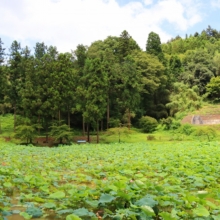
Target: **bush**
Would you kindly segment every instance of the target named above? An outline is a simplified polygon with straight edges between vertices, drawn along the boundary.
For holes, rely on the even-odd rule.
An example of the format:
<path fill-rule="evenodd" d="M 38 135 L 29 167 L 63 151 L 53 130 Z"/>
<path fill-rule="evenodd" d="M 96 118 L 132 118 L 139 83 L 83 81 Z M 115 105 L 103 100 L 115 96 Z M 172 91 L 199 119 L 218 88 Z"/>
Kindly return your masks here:
<path fill-rule="evenodd" d="M 180 126 L 178 130 L 179 133 L 187 135 L 191 135 L 195 130 L 195 127 L 190 124 L 184 124 Z"/>
<path fill-rule="evenodd" d="M 151 135 L 148 135 L 147 138 L 148 141 L 155 140 L 156 139 L 155 136 Z"/>
<path fill-rule="evenodd" d="M 179 128 L 181 125 L 181 123 L 177 120 L 173 120 L 170 128 L 171 130 L 175 130 Z"/>
<path fill-rule="evenodd" d="M 172 127 L 171 126 L 173 119 L 170 117 L 166 118 L 165 120 L 165 118 L 161 119 L 160 122 L 161 124 L 164 128 L 164 130 L 168 130 Z"/>
<path fill-rule="evenodd" d="M 71 141 L 73 134 L 70 130 L 69 126 L 65 124 L 64 125 L 62 121 L 58 122 L 57 122 L 53 124 L 50 128 L 51 128 L 51 130 L 49 134 L 50 136 L 54 137 L 55 141 L 59 140 L 59 144 L 63 144 L 63 140 L 67 141 L 65 142 L 69 144 L 71 143 Z M 63 124 L 60 124 L 61 123 Z"/>
<path fill-rule="evenodd" d="M 168 116 L 168 114 L 166 110 L 161 111 L 157 112 L 157 118 L 159 119 L 163 118 L 167 118 Z"/>
<path fill-rule="evenodd" d="M 206 136 L 207 137 L 208 141 L 213 140 L 217 135 L 217 134 L 214 128 L 208 127 L 200 127 L 198 128 L 197 128 L 193 134 L 198 137 L 202 137 Z"/>
<path fill-rule="evenodd" d="M 110 136 L 111 135 L 118 135 L 120 131 L 121 135 L 122 134 L 128 135 L 132 133 L 133 132 L 126 127 L 118 127 L 116 128 L 109 128 L 106 133 L 106 134 Z"/>
<path fill-rule="evenodd" d="M 24 140 L 26 140 L 26 144 L 32 143 L 33 140 L 36 135 L 37 131 L 36 130 L 42 127 L 38 124 L 33 124 L 31 120 L 28 118 L 26 118 L 20 117 L 18 121 L 19 121 L 18 125 L 15 132 L 14 137 L 17 138 Z"/>
<path fill-rule="evenodd" d="M 162 126 L 164 129 L 165 130 L 174 130 L 178 129 L 181 125 L 180 122 L 171 117 L 167 117 L 169 118 L 164 119 L 166 118 L 161 119 L 160 122 Z"/>
<path fill-rule="evenodd" d="M 151 132 L 155 131 L 158 125 L 158 123 L 156 119 L 149 116 L 143 116 L 139 121 L 139 126 L 143 132 L 147 133 L 151 133 Z"/>

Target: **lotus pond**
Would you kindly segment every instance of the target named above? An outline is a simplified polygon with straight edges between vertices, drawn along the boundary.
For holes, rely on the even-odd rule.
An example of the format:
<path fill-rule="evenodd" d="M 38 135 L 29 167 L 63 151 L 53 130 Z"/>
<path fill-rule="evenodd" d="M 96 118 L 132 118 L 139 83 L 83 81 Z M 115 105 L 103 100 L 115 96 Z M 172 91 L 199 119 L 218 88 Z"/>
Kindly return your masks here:
<path fill-rule="evenodd" d="M 220 146 L 218 142 L 203 143 L 199 142 L 183 142 L 181 143 L 157 143 L 121 144 L 96 145 L 86 144 L 82 145 L 62 146 L 55 148 L 11 145 L 7 143 L 0 146 L 0 219 L 9 220 L 34 219 L 62 219 L 71 220 L 114 219 L 118 220 L 122 219 L 143 220 L 159 219 L 170 220 L 180 219 L 213 220 L 220 219 Z"/>

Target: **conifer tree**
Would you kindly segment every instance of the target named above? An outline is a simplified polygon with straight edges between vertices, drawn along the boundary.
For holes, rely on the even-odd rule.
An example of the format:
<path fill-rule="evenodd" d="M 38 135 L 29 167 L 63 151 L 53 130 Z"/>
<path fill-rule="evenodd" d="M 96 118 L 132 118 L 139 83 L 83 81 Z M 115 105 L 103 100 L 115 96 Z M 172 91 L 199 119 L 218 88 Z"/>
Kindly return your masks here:
<path fill-rule="evenodd" d="M 21 101 L 21 97 L 19 96 L 19 92 L 23 85 L 24 81 L 24 72 L 22 66 L 22 52 L 20 44 L 16 41 L 13 41 L 13 42 L 10 48 L 9 68 L 9 76 L 10 86 L 9 95 L 12 106 L 14 110 L 14 131 L 16 128 L 16 117 L 17 109 L 19 109 L 19 106 Z"/>
<path fill-rule="evenodd" d="M 96 59 L 87 59 L 85 65 L 84 71 L 84 75 L 82 78 L 83 86 L 84 90 L 82 95 L 83 97 L 82 109 L 83 115 L 84 118 L 86 123 L 90 124 L 92 123 L 97 125 L 97 144 L 99 141 L 99 124 L 100 120 L 104 117 L 104 113 L 106 112 L 107 100 L 107 90 L 108 82 L 107 73 L 104 71 L 103 64 L 99 58 L 94 58 Z M 89 139 L 89 130 L 88 132 L 88 141 Z"/>

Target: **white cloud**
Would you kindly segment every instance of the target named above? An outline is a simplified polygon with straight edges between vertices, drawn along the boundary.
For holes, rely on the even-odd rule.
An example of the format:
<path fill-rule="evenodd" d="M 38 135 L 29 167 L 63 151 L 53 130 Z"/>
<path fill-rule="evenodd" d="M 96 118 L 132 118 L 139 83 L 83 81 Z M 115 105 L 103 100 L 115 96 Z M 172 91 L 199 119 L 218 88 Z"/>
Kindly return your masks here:
<path fill-rule="evenodd" d="M 144 4 L 147 6 L 152 4 L 153 2 L 153 0 L 143 0 Z"/>
<path fill-rule="evenodd" d="M 74 50 L 78 44 L 90 45 L 93 41 L 105 39 L 108 35 L 119 36 L 123 30 L 127 30 L 131 36 L 135 39 L 140 46 L 144 49 L 149 32 L 153 31 L 159 34 L 162 41 L 166 41 L 172 37 L 163 28 L 163 23 L 167 21 L 174 26 L 176 30 L 185 31 L 191 26 L 201 21 L 201 17 L 196 8 L 192 9 L 195 5 L 195 0 L 161 0 L 154 4 L 152 0 L 144 0 L 146 7 L 140 2 L 135 1 L 120 7 L 115 0 L 34 0 L 9 0 L 0 0 L 0 12 L 1 16 L 0 25 L 1 34 L 17 40 L 24 44 L 30 44 L 30 40 L 37 42 L 44 42 L 58 47 L 58 50 L 63 52 L 66 51 Z"/>
<path fill-rule="evenodd" d="M 213 7 L 215 7 L 220 8 L 220 0 L 212 0 L 211 2 Z"/>

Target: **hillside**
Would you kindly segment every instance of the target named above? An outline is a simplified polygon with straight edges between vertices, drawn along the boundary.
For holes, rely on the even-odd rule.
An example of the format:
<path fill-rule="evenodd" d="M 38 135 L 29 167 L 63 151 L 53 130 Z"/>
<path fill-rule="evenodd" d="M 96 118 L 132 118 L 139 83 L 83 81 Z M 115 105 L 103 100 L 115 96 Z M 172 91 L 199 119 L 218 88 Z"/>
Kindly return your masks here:
<path fill-rule="evenodd" d="M 220 105 L 215 105 L 207 104 L 202 108 L 189 114 L 183 118 L 181 122 L 184 124 L 186 123 L 193 124 L 199 124 L 197 123 L 196 123 L 196 119 L 200 120 L 198 118 L 199 116 L 203 123 L 202 124 L 212 125 L 215 124 L 220 124 Z"/>

